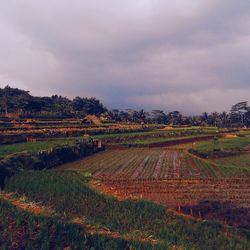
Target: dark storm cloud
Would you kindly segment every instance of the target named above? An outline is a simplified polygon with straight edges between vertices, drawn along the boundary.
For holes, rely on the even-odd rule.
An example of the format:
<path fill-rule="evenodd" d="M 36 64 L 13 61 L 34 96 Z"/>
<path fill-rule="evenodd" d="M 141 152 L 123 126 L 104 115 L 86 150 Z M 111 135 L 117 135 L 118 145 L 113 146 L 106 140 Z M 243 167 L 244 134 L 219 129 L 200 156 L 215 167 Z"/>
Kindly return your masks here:
<path fill-rule="evenodd" d="M 235 102 L 249 99 L 250 93 L 249 73 L 250 43 L 250 2 L 245 0 L 223 0 L 219 1 L 211 0 L 178 0 L 174 1 L 158 0 L 119 1 L 115 0 L 100 1 L 96 0 L 87 1 L 51 0 L 36 1 L 30 0 L 11 0 L 0 2 L 0 33 L 2 39 L 0 45 L 0 81 L 1 87 L 7 83 L 29 89 L 35 94 L 49 94 L 57 93 L 72 97 L 78 95 L 85 96 L 95 96 L 105 102 L 109 107 L 117 107 L 121 108 L 130 107 L 161 108 L 166 110 L 177 109 L 192 113 L 197 112 L 228 109 Z"/>

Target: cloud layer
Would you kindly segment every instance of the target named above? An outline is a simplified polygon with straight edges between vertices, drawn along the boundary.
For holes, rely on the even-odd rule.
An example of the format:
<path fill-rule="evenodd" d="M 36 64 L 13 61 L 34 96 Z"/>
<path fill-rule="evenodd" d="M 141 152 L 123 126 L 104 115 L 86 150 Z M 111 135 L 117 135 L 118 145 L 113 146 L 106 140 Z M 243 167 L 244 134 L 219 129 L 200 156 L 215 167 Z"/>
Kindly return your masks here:
<path fill-rule="evenodd" d="M 8 84 L 31 90 L 31 94 L 42 95 L 50 95 L 56 93 L 71 97 L 78 95 L 83 96 L 95 96 L 103 101 L 109 108 L 142 108 L 151 109 L 160 108 L 167 111 L 177 109 L 186 113 L 199 113 L 203 111 L 228 110 L 233 103 L 250 99 L 250 2 L 245 0 L 192 0 L 188 1 L 180 0 L 173 1 L 167 0 L 128 0 L 124 1 L 110 0 L 103 1 L 93 0 L 45 0 L 41 1 L 25 0 L 11 0 L 0 2 L 0 32 L 1 36 L 0 51 L 0 86 Z"/>

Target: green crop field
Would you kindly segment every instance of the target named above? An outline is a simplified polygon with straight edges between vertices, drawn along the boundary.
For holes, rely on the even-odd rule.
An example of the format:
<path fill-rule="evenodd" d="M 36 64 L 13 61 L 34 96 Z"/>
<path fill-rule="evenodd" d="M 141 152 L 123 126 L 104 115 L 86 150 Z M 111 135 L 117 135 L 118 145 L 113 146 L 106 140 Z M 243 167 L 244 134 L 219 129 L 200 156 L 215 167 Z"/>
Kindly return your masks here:
<path fill-rule="evenodd" d="M 169 136 L 168 134 L 164 133 L 163 135 L 159 136 L 154 135 L 150 137 L 146 138 L 145 137 L 133 139 L 128 138 L 122 142 L 122 144 L 139 145 L 145 145 L 157 143 L 168 142 L 174 142 L 178 143 L 178 141 L 181 141 L 187 139 L 195 139 L 205 137 L 211 135 L 211 136 L 214 134 L 199 134 L 195 135 L 179 136 L 172 136 L 174 135 Z"/>
<path fill-rule="evenodd" d="M 207 153 L 211 152 L 215 149 L 223 151 L 232 150 L 250 150 L 250 135 L 248 134 L 246 135 L 243 136 L 245 137 L 226 138 L 222 138 L 217 140 L 219 141 L 214 142 L 214 140 L 210 140 L 205 142 L 201 142 L 196 144 L 195 149 L 199 152 L 203 153 Z"/>
<path fill-rule="evenodd" d="M 250 153 L 246 153 L 238 156 L 226 157 L 224 157 L 212 160 L 215 162 L 215 163 L 221 166 L 230 167 L 236 169 L 248 169 L 250 172 Z"/>
<path fill-rule="evenodd" d="M 81 225 L 63 220 L 55 216 L 34 215 L 34 214 L 24 211 L 11 204 L 10 202 L 0 199 L 0 245 L 1 249 L 80 249 L 78 250 L 85 249 L 125 249 L 129 247 L 134 249 L 138 248 L 149 249 L 151 245 L 141 242 L 134 242 L 119 238 L 113 238 L 103 235 L 95 233 L 95 234 L 89 232 Z"/>
<path fill-rule="evenodd" d="M 155 129 L 150 131 L 138 132 L 126 133 L 112 134 L 94 135 L 93 137 L 94 139 L 98 139 L 109 140 L 116 143 L 118 142 L 126 144 L 145 144 L 164 141 L 173 140 L 183 137 L 193 137 L 205 135 L 212 135 L 217 134 L 218 130 L 217 128 L 211 127 L 203 127 L 205 128 L 197 127 L 192 127 L 188 128 L 181 128 L 159 129 Z"/>
<path fill-rule="evenodd" d="M 230 227 L 225 227 L 218 223 L 185 218 L 174 213 L 166 211 L 166 207 L 141 200 L 137 201 L 133 200 L 118 201 L 117 199 L 101 194 L 91 189 L 88 183 L 89 179 L 76 172 L 70 171 L 53 171 L 31 171 L 19 174 L 11 178 L 8 182 L 6 187 L 6 191 L 15 193 L 17 197 L 21 197 L 25 196 L 28 200 L 39 202 L 53 210 L 59 224 L 53 227 L 52 217 L 50 220 L 51 227 L 54 228 L 52 232 L 58 232 L 57 241 L 62 245 L 69 240 L 67 233 L 61 240 L 62 234 L 60 220 L 67 221 L 72 221 L 75 217 L 84 222 L 82 225 L 87 224 L 104 227 L 132 239 L 155 239 L 155 244 L 135 245 L 132 249 L 225 249 L 247 249 L 250 247 L 246 232 Z M 31 234 L 34 233 L 34 224 L 40 228 L 45 228 L 40 239 L 45 239 L 51 242 L 48 238 L 47 223 L 46 219 L 34 223 L 28 216 L 22 217 L 11 207 L 4 202 L 0 202 L 0 213 L 1 219 L 6 226 L 10 216 L 19 217 L 17 226 L 22 227 L 24 218 L 29 220 L 26 236 L 25 244 L 31 246 L 37 242 L 36 239 L 30 238 Z M 79 236 L 82 229 L 71 226 L 71 244 L 76 244 L 76 240 L 80 240 Z M 0 239 L 3 243 L 4 236 L 3 227 L 0 227 L 1 234 Z M 113 249 L 106 247 L 98 248 L 95 243 L 95 249 Z M 68 230 L 69 225 L 63 227 Z M 4 243 L 8 246 L 7 242 Z"/>
<path fill-rule="evenodd" d="M 28 152 L 36 152 L 42 150 L 47 150 L 56 146 L 69 145 L 71 145 L 76 142 L 79 138 L 80 137 L 76 138 L 72 137 L 73 138 L 65 138 L 49 140 L 44 141 L 30 142 L 19 143 L 3 145 L 0 145 L 0 158 L 3 157 L 16 153 L 20 153 L 25 151 Z"/>

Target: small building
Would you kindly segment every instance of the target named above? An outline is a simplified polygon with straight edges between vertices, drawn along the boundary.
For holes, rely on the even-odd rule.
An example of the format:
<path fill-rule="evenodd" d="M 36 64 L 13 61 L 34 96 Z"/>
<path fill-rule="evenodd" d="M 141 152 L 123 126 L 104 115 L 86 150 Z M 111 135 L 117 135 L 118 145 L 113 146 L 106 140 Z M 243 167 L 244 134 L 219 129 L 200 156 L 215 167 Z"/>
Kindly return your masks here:
<path fill-rule="evenodd" d="M 101 121 L 97 116 L 93 115 L 87 115 L 87 117 L 86 115 L 82 121 L 83 124 L 88 124 L 101 125 L 102 123 Z"/>

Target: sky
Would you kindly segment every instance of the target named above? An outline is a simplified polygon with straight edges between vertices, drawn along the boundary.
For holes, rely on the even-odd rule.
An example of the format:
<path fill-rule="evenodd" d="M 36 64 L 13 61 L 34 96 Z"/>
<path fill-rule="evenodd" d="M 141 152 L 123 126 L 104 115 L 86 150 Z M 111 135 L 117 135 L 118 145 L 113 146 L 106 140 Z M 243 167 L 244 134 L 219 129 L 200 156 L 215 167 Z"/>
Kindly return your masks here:
<path fill-rule="evenodd" d="M 178 110 L 187 114 L 199 114 L 203 112 L 228 111 L 233 104 L 242 101 L 250 101 L 250 0 L 244 0 L 140 0 L 0 0 L 0 87 L 7 85 L 24 89 L 37 96 L 58 94 L 72 98 L 76 96 L 98 98 L 109 108 L 142 108 L 146 110 L 159 109 L 166 111 Z"/>

